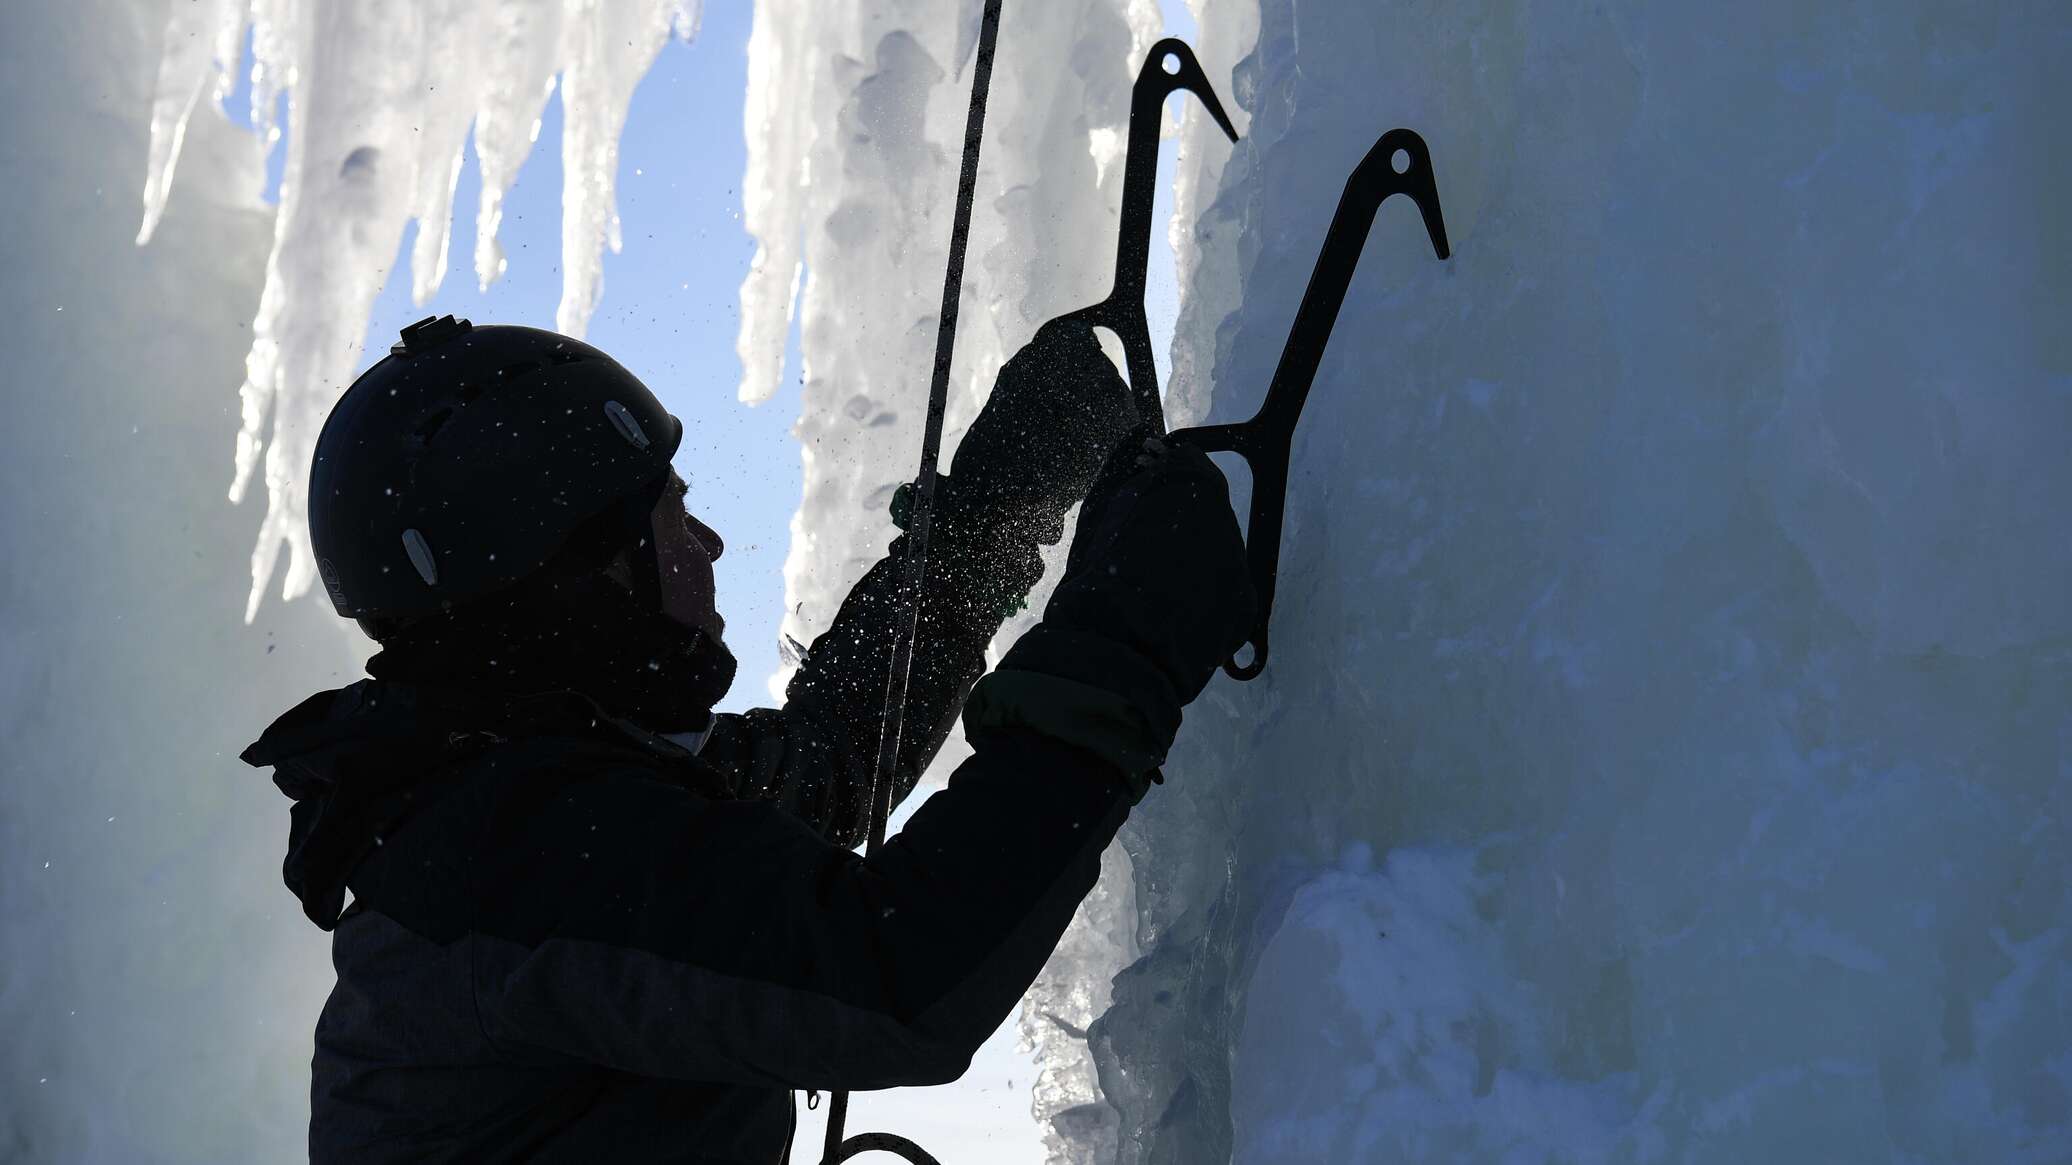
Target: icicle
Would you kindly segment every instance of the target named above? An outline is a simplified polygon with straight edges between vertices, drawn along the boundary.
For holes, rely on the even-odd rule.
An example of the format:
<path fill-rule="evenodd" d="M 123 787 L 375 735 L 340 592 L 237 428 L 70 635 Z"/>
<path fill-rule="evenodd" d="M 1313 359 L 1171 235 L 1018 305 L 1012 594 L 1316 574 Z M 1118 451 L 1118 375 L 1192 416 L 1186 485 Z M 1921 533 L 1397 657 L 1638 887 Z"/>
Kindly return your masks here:
<path fill-rule="evenodd" d="M 814 141 L 815 82 L 824 70 L 809 67 L 809 62 L 823 60 L 806 39 L 817 18 L 807 7 L 758 3 L 748 47 L 748 86 L 744 111 L 747 163 L 742 188 L 742 226 L 759 242 L 748 274 L 740 287 L 741 321 L 736 350 L 744 371 L 738 399 L 753 404 L 767 400 L 777 389 L 802 274 L 800 240 L 807 193 L 807 157 Z"/>
<path fill-rule="evenodd" d="M 564 5 L 560 0 L 527 0 L 499 5 L 486 45 L 487 57 L 473 139 L 482 184 L 477 213 L 474 267 L 479 287 L 485 290 L 505 272 L 506 261 L 497 237 L 503 217 L 503 201 L 538 136 L 544 107 L 556 85 L 555 65 L 560 58 Z"/>
<path fill-rule="evenodd" d="M 307 0 L 211 0 L 174 7 L 159 65 L 139 244 L 148 241 L 162 216 L 189 116 L 212 74 L 218 98 L 225 93 L 245 27 L 252 29 L 252 122 L 269 145 L 278 140 L 276 100 L 288 95 L 290 130 L 271 255 L 246 364 L 230 499 L 240 501 L 257 472 L 266 484 L 267 506 L 253 555 L 249 621 L 286 548 L 285 599 L 307 592 L 316 575 L 306 536 L 304 485 L 313 440 L 332 402 L 357 370 L 367 317 L 407 223 L 421 224 L 411 256 L 413 297 L 422 304 L 441 284 L 449 258 L 453 199 L 470 125 L 476 125 L 484 188 L 477 214 L 476 273 L 484 287 L 504 269 L 496 240 L 503 198 L 538 133 L 540 113 L 557 71 L 565 70 L 563 293 L 557 326 L 580 335 L 601 296 L 601 250 L 619 243 L 613 192 L 618 142 L 632 90 L 672 32 L 687 36 L 697 28 L 697 5 L 675 0 L 610 5 L 590 0 L 447 0 L 407 5 L 329 5 Z"/>
<path fill-rule="evenodd" d="M 228 93 L 245 26 L 245 7 L 241 0 L 210 0 L 206 3 L 174 5 L 167 20 L 150 121 L 150 149 L 143 198 L 143 217 L 136 240 L 140 246 L 149 242 L 163 214 L 190 118 L 203 89 L 213 79 L 213 98 L 219 103 Z"/>
<path fill-rule="evenodd" d="M 622 247 L 615 195 L 618 144 L 633 90 L 674 28 L 695 26 L 678 0 L 622 0 L 610 4 L 594 0 L 571 0 L 563 77 L 563 294 L 557 310 L 557 330 L 580 338 L 602 295 L 602 249 L 607 244 L 615 254 Z"/>

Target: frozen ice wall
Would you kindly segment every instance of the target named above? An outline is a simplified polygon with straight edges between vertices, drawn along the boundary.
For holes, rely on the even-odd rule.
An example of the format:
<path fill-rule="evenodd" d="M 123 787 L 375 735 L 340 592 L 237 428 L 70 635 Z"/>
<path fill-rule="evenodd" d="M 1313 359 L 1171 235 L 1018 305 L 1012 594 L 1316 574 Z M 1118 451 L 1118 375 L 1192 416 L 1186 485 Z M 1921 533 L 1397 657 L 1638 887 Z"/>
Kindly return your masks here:
<path fill-rule="evenodd" d="M 8 354 L 0 447 L 0 1161 L 107 1163 L 287 1161 L 305 1152 L 310 1023 L 330 983 L 327 955 L 277 881 L 283 805 L 235 755 L 291 697 L 355 679 L 359 657 L 343 623 L 317 602 L 268 605 L 248 627 L 243 619 L 253 515 L 223 503 L 221 468 L 240 423 L 235 396 L 273 228 L 258 141 L 219 117 L 196 118 L 187 133 L 180 184 L 151 247 L 133 244 L 166 4 L 80 0 L 65 4 L 0 4 L 0 179 L 9 193 L 0 222 L 0 340 Z"/>
<path fill-rule="evenodd" d="M 250 31 L 253 118 L 270 145 L 277 139 L 276 104 L 287 98 L 287 152 L 272 250 L 246 361 L 231 501 L 239 501 L 258 470 L 267 490 L 267 510 L 252 558 L 248 622 L 287 549 L 282 598 L 306 594 L 317 573 L 305 530 L 306 472 L 322 419 L 359 368 L 366 319 L 409 221 L 419 225 L 411 256 L 415 299 L 427 300 L 446 272 L 456 182 L 471 127 L 483 177 L 475 247 L 476 274 L 485 287 L 505 268 L 497 237 L 503 198 L 538 134 L 540 111 L 559 80 L 564 105 L 562 266 L 565 278 L 556 329 L 580 337 L 602 294 L 601 253 L 620 244 L 614 196 L 618 139 L 633 89 L 673 30 L 687 37 L 696 29 L 699 0 L 354 0 L 210 0 L 168 6 L 152 110 L 150 152 L 139 244 L 151 241 L 164 211 L 191 118 L 205 90 L 218 100 L 229 91 Z"/>
<path fill-rule="evenodd" d="M 2066 1161 L 2072 1145 L 2072 544 L 2065 537 L 2072 399 L 2062 111 L 2072 107 L 2072 18 L 2054 5 L 1430 6 L 1206 2 L 1204 28 L 1258 33 L 1230 84 L 1251 123 L 1230 164 L 1182 196 L 1186 283 L 1173 392 L 1236 421 L 1257 407 L 1346 174 L 1382 130 L 1408 125 L 1430 142 L 1455 258 L 1436 262 L 1407 200 L 1383 210 L 1295 442 L 1273 660 L 1258 682 L 1216 681 L 1190 713 L 1168 775 L 1127 827 L 1142 950 L 1090 1034 L 1126 1162 L 1575 1161 Z"/>

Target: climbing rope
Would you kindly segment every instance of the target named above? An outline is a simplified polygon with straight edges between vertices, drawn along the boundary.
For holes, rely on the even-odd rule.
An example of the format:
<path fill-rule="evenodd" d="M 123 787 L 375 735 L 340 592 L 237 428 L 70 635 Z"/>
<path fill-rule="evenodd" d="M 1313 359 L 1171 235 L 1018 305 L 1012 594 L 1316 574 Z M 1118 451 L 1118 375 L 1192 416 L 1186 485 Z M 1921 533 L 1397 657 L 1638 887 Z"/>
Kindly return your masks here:
<path fill-rule="evenodd" d="M 919 472 L 915 480 L 907 531 L 907 551 L 895 602 L 894 640 L 881 719 L 879 750 L 871 789 L 871 812 L 866 857 L 882 845 L 892 800 L 933 515 L 938 465 L 981 140 L 996 44 L 1002 0 L 986 0 L 982 17 L 942 301 Z M 832 1093 L 822 1165 L 833 1165 L 867 1151 L 891 1152 L 917 1165 L 939 1165 L 913 1141 L 890 1134 L 862 1134 L 843 1140 L 849 1095 L 846 1090 Z"/>

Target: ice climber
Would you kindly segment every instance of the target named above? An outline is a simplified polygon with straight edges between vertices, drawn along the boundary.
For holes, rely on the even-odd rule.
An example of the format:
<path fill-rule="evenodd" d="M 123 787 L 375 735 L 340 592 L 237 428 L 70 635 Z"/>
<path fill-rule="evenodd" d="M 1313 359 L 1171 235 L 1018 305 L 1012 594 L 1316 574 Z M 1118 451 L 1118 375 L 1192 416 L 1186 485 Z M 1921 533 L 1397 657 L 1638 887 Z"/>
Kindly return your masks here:
<path fill-rule="evenodd" d="M 344 393 L 320 435 L 309 485 L 311 539 L 331 602 L 379 642 L 365 680 L 308 697 L 243 753 L 294 800 L 284 878 L 313 922 L 332 933 L 337 981 L 316 1025 L 309 1152 L 316 1162 L 548 1160 L 775 1162 L 796 1123 L 791 1089 L 873 1089 L 954 1081 L 1032 981 L 1097 874 L 1099 855 L 1154 780 L 1187 705 L 1245 636 L 1252 600 L 1225 480 L 1203 455 L 1134 436 L 1128 392 L 1084 325 L 1052 323 L 1007 365 L 939 487 L 896 796 L 910 792 L 960 711 L 974 754 L 874 857 L 861 857 L 904 537 L 857 584 L 791 679 L 783 708 L 713 715 L 734 674 L 711 581 L 721 539 L 686 510 L 686 482 L 672 470 L 683 427 L 632 374 L 595 348 L 545 331 L 442 319 L 419 324 Z M 984 647 L 1040 575 L 1037 546 L 1060 539 L 1064 514 L 1087 493 L 1065 573 L 1041 619 L 982 680 Z"/>

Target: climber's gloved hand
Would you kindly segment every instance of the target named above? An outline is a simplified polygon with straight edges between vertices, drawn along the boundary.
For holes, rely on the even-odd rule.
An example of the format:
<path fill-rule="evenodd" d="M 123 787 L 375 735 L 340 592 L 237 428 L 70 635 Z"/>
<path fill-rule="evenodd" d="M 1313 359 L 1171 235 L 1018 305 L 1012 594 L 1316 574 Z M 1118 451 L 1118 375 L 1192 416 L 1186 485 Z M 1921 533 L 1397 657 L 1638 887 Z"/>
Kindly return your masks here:
<path fill-rule="evenodd" d="M 1181 708 L 1199 695 L 1221 663 L 1245 641 L 1256 606 L 1241 533 L 1230 505 L 1227 481 L 1204 452 L 1153 438 L 1134 437 L 1116 450 L 1082 510 L 1067 566 L 1039 625 L 1023 636 L 974 692 L 966 712 L 967 731 L 1013 726 L 1044 733 L 1102 755 L 1123 771 L 1137 797 L 1156 776 L 1180 724 Z"/>
<path fill-rule="evenodd" d="M 1045 611 L 1044 625 L 1094 635 L 1130 649 L 1157 670 L 1180 706 L 1198 697 L 1220 664 L 1245 642 L 1256 605 L 1242 533 L 1232 510 L 1227 480 L 1204 452 L 1145 435 L 1119 448 L 1081 513 L 1065 572 Z"/>
<path fill-rule="evenodd" d="M 1137 422 L 1129 390 L 1101 349 L 1091 326 L 1075 320 L 1051 320 L 1003 367 L 990 397 L 954 452 L 950 480 L 964 505 L 1046 545 L 1060 541 L 1065 512 L 1082 500 L 1108 455 Z"/>

